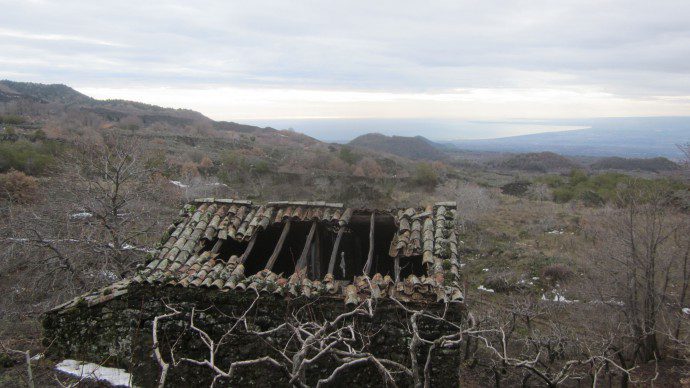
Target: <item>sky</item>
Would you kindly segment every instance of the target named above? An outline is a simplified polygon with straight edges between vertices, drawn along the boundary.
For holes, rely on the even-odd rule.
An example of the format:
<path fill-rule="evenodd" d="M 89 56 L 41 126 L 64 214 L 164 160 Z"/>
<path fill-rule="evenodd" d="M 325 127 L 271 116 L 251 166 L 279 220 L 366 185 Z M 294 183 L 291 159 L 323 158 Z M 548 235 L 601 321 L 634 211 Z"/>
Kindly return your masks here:
<path fill-rule="evenodd" d="M 276 123 L 317 124 L 321 131 L 336 120 L 366 120 L 370 123 L 424 122 L 425 118 L 447 123 L 485 122 L 571 118 L 690 115 L 690 1 L 617 1 L 595 0 L 558 1 L 142 1 L 0 0 L 0 79 L 65 84 L 96 98 L 122 98 L 170 107 L 195 109 L 214 119 L 271 125 Z M 560 128 L 517 125 L 497 132 L 485 127 L 444 127 L 444 137 L 485 137 L 500 134 L 521 134 Z"/>

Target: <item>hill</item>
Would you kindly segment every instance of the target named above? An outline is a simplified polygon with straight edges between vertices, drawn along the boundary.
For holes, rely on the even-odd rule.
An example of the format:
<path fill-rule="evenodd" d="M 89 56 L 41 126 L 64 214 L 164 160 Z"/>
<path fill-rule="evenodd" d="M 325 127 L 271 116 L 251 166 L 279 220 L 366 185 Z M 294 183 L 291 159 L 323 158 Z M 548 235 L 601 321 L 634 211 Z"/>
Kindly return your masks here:
<path fill-rule="evenodd" d="M 586 126 L 590 128 L 480 140 L 461 140 L 453 141 L 449 143 L 461 149 L 489 151 L 514 152 L 535 152 L 548 151 L 566 155 L 611 156 L 636 157 L 640 158 L 664 156 L 670 158 L 676 158 L 681 156 L 676 145 L 690 142 L 690 117 L 641 117 L 639 118 L 609 118 L 578 120 L 548 121 L 547 124 Z"/>
<path fill-rule="evenodd" d="M 294 142 L 301 144 L 319 142 L 313 138 L 298 133 L 224 121 L 215 121 L 194 110 L 168 108 L 127 100 L 98 100 L 85 95 L 64 84 L 46 84 L 0 80 L 0 108 L 11 113 L 20 115 L 24 121 L 32 121 L 42 123 L 55 122 L 57 117 L 68 116 L 72 121 L 76 120 L 78 125 L 109 127 L 116 126 L 132 129 L 144 128 L 156 125 L 171 132 L 183 132 L 198 131 L 202 129 L 211 129 L 228 132 L 234 132 L 261 138 L 270 144 L 276 142 L 282 144 Z"/>
<path fill-rule="evenodd" d="M 421 136 L 410 137 L 398 136 L 388 136 L 377 133 L 370 133 L 357 137 L 348 143 L 349 145 L 392 154 L 411 159 L 420 160 L 439 160 L 444 159 L 448 156 L 438 148 L 439 146 L 427 139 Z"/>
<path fill-rule="evenodd" d="M 211 190 L 225 190 L 227 195 L 274 200 L 274 194 L 291 199 L 318 198 L 336 202 L 355 201 L 386 204 L 391 195 L 377 186 L 385 178 L 393 185 L 404 185 L 415 171 L 416 162 L 407 158 L 364 147 L 358 148 L 322 142 L 299 132 L 213 120 L 194 110 L 168 108 L 125 100 L 96 100 L 64 85 L 48 85 L 0 80 L 0 173 L 13 169 L 37 176 L 49 176 L 57 147 L 71 149 L 85 139 L 92 142 L 110 135 L 132 140 L 164 167 L 164 174 L 169 180 L 190 192 L 205 193 Z M 427 150 L 424 155 L 438 156 L 437 150 L 426 141 L 421 141 Z"/>
<path fill-rule="evenodd" d="M 644 159 L 640 158 L 631 158 L 609 157 L 601 159 L 590 166 L 592 169 L 599 170 L 610 170 L 637 171 L 661 172 L 662 171 L 671 171 L 679 169 L 679 165 L 668 159 L 663 157 L 651 158 Z"/>
<path fill-rule="evenodd" d="M 18 82 L 6 80 L 0 80 L 0 101 L 7 101 L 12 99 L 25 98 L 30 98 L 36 101 L 45 103 L 52 102 L 67 104 L 92 104 L 97 101 L 63 84 L 52 84 L 48 85 L 44 84 L 24 82 Z"/>
<path fill-rule="evenodd" d="M 488 164 L 498 168 L 512 170 L 519 170 L 539 172 L 543 172 L 564 171 L 583 167 L 564 156 L 551 152 L 542 152 L 540 153 L 529 153 L 512 155 L 500 160 L 492 161 Z"/>

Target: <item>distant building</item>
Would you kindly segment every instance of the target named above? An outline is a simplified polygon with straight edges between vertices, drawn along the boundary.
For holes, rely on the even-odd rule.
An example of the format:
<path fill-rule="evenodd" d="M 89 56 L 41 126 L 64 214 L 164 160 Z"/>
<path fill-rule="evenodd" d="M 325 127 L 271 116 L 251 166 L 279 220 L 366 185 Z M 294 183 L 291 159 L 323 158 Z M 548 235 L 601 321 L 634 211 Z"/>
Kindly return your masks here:
<path fill-rule="evenodd" d="M 440 309 L 451 309 L 453 314 L 460 314 L 463 298 L 458 279 L 460 265 L 455 228 L 456 207 L 453 201 L 417 208 L 382 210 L 345 208 L 343 204 L 320 202 L 271 202 L 259 206 L 243 200 L 203 198 L 185 206 L 163 237 L 159 249 L 133 277 L 74 299 L 46 313 L 44 321 L 44 341 L 51 356 L 76 359 L 125 367 L 134 373 L 136 383 L 147 386 L 156 381 L 159 371 L 152 354 L 151 323 L 154 317 L 166 312 L 165 305 L 192 306 L 204 313 L 206 324 L 219 328 L 224 319 L 243 310 L 259 294 L 264 330 L 278 325 L 287 313 L 311 303 L 320 314 L 330 315 L 370 298 L 381 302 L 381 315 L 376 324 L 381 326 L 382 345 L 376 348 L 383 352 L 399 352 L 396 346 L 405 342 L 395 334 L 395 307 L 388 299 Z M 202 370 L 184 371 L 173 368 L 169 385 L 185 386 L 210 381 L 210 375 L 203 375 Z M 224 356 L 232 360 L 241 357 L 257 357 L 267 351 L 256 343 L 246 344 L 230 342 Z M 245 370 L 238 381 L 269 382 L 282 377 Z M 365 374 L 349 378 L 369 385 Z M 439 383 L 451 377 L 439 375 Z M 168 335 L 166 341 L 176 340 Z"/>

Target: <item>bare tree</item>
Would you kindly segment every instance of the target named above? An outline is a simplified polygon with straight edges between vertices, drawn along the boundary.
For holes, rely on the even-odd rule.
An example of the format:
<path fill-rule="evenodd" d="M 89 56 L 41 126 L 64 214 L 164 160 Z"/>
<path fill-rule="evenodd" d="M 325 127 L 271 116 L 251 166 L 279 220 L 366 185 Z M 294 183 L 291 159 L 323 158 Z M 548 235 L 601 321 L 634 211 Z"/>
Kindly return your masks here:
<path fill-rule="evenodd" d="M 304 318 L 301 310 L 293 312 L 289 320 L 274 328 L 264 331 L 254 330 L 248 320 L 249 315 L 260 298 L 258 294 L 254 301 L 241 316 L 233 318 L 233 322 L 221 338 L 216 341 L 196 324 L 196 311 L 191 309 L 189 327 L 199 338 L 208 351 L 208 357 L 200 360 L 187 357 L 176 357 L 176 353 L 183 351 L 177 343 L 170 347 L 170 361 L 165 361 L 161 353 L 158 332 L 161 320 L 181 315 L 182 311 L 167 305 L 169 312 L 155 318 L 153 324 L 154 354 L 162 370 L 159 386 L 164 386 L 170 365 L 177 366 L 184 363 L 208 368 L 214 376 L 213 384 L 222 379 L 231 379 L 238 369 L 259 364 L 264 364 L 282 372 L 293 386 L 307 387 L 307 368 L 327 357 L 336 359 L 339 366 L 333 369 L 331 374 L 318 380 L 317 386 L 331 383 L 347 369 L 367 363 L 374 365 L 381 375 L 385 385 L 396 386 L 393 374 L 400 372 L 411 376 L 410 368 L 391 360 L 377 357 L 366 349 L 367 342 L 355 326 L 355 317 L 373 317 L 372 299 L 368 299 L 353 309 L 339 315 L 332 320 L 321 322 Z M 273 346 L 275 356 L 264 356 L 253 359 L 236 361 L 224 366 L 218 365 L 216 358 L 219 351 L 231 336 L 241 333 L 263 338 L 283 332 L 289 334 L 287 342 L 278 346 Z"/>
<path fill-rule="evenodd" d="M 680 335 L 683 318 L 681 312 L 686 302 L 690 280 L 688 254 L 690 247 L 690 232 L 686 218 L 672 210 L 668 193 L 653 191 L 637 186 L 634 182 L 629 186 L 619 190 L 619 208 L 605 209 L 598 229 L 593 235 L 596 242 L 592 248 L 591 259 L 598 269 L 593 278 L 599 301 L 614 301 L 607 304 L 610 308 L 621 312 L 628 327 L 633 344 L 632 353 L 634 357 L 644 361 L 654 360 L 663 356 L 663 347 L 660 341 L 660 334 L 671 333 L 676 336 Z"/>
<path fill-rule="evenodd" d="M 134 141 L 107 135 L 102 142 L 86 142 L 62 160 L 61 168 L 55 171 L 56 178 L 44 181 L 38 194 L 48 193 L 29 206 L 6 202 L 1 210 L 3 215 L 0 225 L 0 237 L 6 248 L 0 254 L 0 287 L 7 295 L 0 304 L 8 303 L 7 310 L 21 314 L 34 310 L 39 311 L 48 306 L 91 288 L 103 285 L 127 276 L 147 252 L 151 251 L 160 231 L 162 219 L 170 219 L 178 204 L 161 189 L 161 180 L 157 178 L 157 166 L 150 164 L 144 147 Z M 10 308 L 9 304 L 22 305 L 21 309 Z M 12 278 L 14 273 L 24 273 L 21 277 Z"/>
<path fill-rule="evenodd" d="M 690 168 L 690 143 L 684 143 L 686 144 L 681 144 L 677 145 L 678 149 L 679 149 L 683 156 L 683 160 L 682 161 L 686 169 Z"/>
<path fill-rule="evenodd" d="M 207 368 L 213 377 L 212 385 L 232 379 L 240 369 L 262 364 L 279 372 L 293 386 L 305 387 L 313 381 L 317 387 L 333 383 L 350 369 L 369 364 L 380 374 L 381 385 L 394 386 L 403 383 L 426 388 L 432 386 L 434 353 L 442 349 L 446 355 L 450 349 L 463 353 L 466 361 L 459 364 L 457 374 L 460 382 L 468 364 L 494 372 L 497 387 L 505 379 L 513 383 L 520 380 L 524 386 L 533 378 L 552 388 L 565 382 L 589 378 L 595 387 L 604 375 L 617 374 L 632 382 L 631 374 L 635 368 L 626 368 L 613 358 L 617 355 L 610 338 L 598 340 L 582 337 L 556 323 L 537 323 L 536 319 L 545 316 L 546 312 L 534 302 L 519 304 L 508 310 L 507 319 L 501 319 L 505 312 L 493 310 L 482 319 L 476 319 L 470 312 L 462 324 L 446 316 L 447 307 L 432 311 L 392 299 L 392 303 L 406 317 L 398 322 L 404 329 L 401 335 L 409 338 L 406 361 L 394 360 L 377 354 L 362 320 L 371 319 L 377 312 L 376 301 L 371 298 L 331 319 L 319 320 L 312 314 L 303 314 L 305 307 L 293 311 L 285 322 L 267 330 L 260 331 L 252 321 L 253 312 L 261 297 L 257 294 L 250 306 L 238 316 L 233 316 L 222 336 L 215 338 L 199 327 L 197 310 L 183 311 L 178 307 L 166 305 L 167 312 L 154 318 L 152 331 L 155 357 L 161 369 L 159 388 L 165 385 L 169 369 L 184 364 Z M 188 328 L 208 351 L 208 355 L 203 358 L 184 356 L 189 342 L 182 343 L 180 335 L 166 335 L 179 340 L 164 347 L 160 341 L 163 320 L 188 318 Z M 219 362 L 221 351 L 228 344 L 230 337 L 247 334 L 270 345 L 271 350 L 251 358 L 234 360 L 223 365 Z M 445 334 L 430 335 L 430 331 L 420 329 L 422 320 L 425 327 L 435 324 L 445 327 Z M 309 368 L 322 361 L 332 362 L 316 368 Z M 525 325 L 531 328 L 523 336 Z"/>

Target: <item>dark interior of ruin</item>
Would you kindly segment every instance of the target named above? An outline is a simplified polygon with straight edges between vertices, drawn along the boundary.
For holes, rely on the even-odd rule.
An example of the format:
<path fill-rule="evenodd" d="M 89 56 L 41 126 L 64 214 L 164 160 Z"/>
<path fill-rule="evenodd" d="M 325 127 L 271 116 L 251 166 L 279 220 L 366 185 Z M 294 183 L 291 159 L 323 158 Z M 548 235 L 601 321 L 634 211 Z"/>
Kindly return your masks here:
<path fill-rule="evenodd" d="M 297 267 L 303 268 L 310 279 L 322 279 L 331 269 L 336 280 L 351 280 L 356 276 L 362 275 L 366 267 L 370 276 L 376 273 L 390 276 L 395 280 L 403 279 L 411 274 L 420 276 L 424 273 L 421 256 L 404 257 L 399 259 L 399 273 L 396 279 L 396 259 L 389 256 L 390 245 L 398 228 L 395 224 L 393 216 L 387 213 L 373 213 L 373 247 L 370 243 L 370 236 L 372 232 L 372 211 L 355 211 L 346 227 L 339 233 L 341 228 L 330 223 L 314 221 L 289 221 L 271 225 L 257 234 L 254 242 L 239 242 L 230 238 L 222 242 L 218 251 L 220 258 L 226 260 L 234 254 L 244 260 L 246 277 L 252 275 L 264 269 L 268 269 L 285 277 L 292 275 Z M 334 256 L 333 251 L 337 244 L 337 251 Z M 371 250 L 371 262 L 368 262 Z"/>

